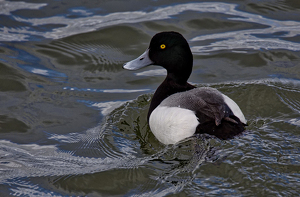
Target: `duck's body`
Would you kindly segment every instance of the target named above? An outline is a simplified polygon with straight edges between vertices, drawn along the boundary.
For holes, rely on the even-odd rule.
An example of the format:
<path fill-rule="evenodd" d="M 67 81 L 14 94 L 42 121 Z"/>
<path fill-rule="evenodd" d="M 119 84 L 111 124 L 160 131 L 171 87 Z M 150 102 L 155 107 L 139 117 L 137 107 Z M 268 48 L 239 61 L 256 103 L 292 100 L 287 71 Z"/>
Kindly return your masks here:
<path fill-rule="evenodd" d="M 155 64 L 164 67 L 168 73 L 166 78 L 163 82 L 157 89 L 152 99 L 147 117 L 149 124 L 151 130 L 158 140 L 165 144 L 173 144 L 187 137 L 191 136 L 195 133 L 207 133 L 222 139 L 228 139 L 242 132 L 246 123 L 245 117 L 236 103 L 228 97 L 217 90 L 209 87 L 201 88 L 197 88 L 187 82 L 192 70 L 193 60 L 191 51 L 187 42 L 182 35 L 176 32 L 163 32 L 155 35 L 151 40 L 149 48 L 138 58 L 123 65 L 125 69 L 134 70 L 149 65 Z"/>

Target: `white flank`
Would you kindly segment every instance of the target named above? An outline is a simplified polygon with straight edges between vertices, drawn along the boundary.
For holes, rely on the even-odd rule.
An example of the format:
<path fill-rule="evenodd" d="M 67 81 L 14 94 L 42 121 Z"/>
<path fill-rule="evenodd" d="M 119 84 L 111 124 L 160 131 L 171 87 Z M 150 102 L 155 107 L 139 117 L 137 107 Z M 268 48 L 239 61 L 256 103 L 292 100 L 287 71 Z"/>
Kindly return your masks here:
<path fill-rule="evenodd" d="M 179 141 L 188 137 L 192 136 L 195 132 L 196 128 L 199 123 L 197 118 L 194 112 L 190 110 L 177 107 L 158 106 L 151 114 L 149 120 L 149 125 L 152 132 L 155 136 L 161 143 L 168 144 L 174 144 Z"/>
<path fill-rule="evenodd" d="M 231 110 L 235 116 L 239 118 L 242 123 L 247 124 L 247 122 L 244 115 L 243 114 L 241 110 L 237 104 L 230 98 L 227 96 L 223 94 L 222 95 L 223 97 L 225 102 Z"/>

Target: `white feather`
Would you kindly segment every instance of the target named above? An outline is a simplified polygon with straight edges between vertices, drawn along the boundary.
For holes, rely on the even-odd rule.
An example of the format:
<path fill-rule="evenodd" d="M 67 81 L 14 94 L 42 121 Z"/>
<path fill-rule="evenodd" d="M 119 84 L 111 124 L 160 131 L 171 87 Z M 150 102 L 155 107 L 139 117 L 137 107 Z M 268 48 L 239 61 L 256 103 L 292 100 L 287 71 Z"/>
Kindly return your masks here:
<path fill-rule="evenodd" d="M 228 106 L 236 117 L 238 117 L 242 123 L 247 124 L 247 122 L 244 115 L 243 114 L 241 110 L 237 104 L 230 98 L 227 96 L 223 94 L 222 95 L 224 99 L 224 101 Z"/>
<path fill-rule="evenodd" d="M 191 136 L 194 134 L 199 123 L 197 118 L 194 112 L 190 110 L 177 107 L 158 106 L 151 114 L 149 120 L 149 125 L 152 132 L 159 141 L 165 144 L 174 144 L 179 141 L 186 138 Z"/>

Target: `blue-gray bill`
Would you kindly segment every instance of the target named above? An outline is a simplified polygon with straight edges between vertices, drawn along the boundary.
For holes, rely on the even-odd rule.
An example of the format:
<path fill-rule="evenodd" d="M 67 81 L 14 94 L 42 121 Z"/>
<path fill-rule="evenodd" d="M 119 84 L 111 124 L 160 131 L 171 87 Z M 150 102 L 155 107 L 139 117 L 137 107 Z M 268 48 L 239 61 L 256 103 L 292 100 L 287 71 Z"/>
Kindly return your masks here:
<path fill-rule="evenodd" d="M 144 53 L 137 58 L 131 61 L 124 64 L 123 67 L 124 69 L 131 70 L 136 70 L 153 64 L 154 63 L 151 59 L 150 61 L 149 54 L 149 49 L 147 49 Z"/>

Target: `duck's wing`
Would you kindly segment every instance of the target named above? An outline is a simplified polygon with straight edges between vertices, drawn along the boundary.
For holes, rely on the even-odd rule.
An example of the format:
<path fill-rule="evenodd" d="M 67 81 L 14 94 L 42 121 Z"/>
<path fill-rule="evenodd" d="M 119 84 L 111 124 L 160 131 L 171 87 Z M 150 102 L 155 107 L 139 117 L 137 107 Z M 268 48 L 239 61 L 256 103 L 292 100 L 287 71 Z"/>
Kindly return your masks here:
<path fill-rule="evenodd" d="M 198 118 L 200 123 L 201 123 L 213 120 L 215 122 L 216 126 L 220 125 L 222 120 L 225 116 L 229 117 L 228 113 L 230 113 L 229 109 L 224 102 L 221 95 L 213 89 L 211 91 L 208 89 L 200 89 L 198 88 L 193 91 L 192 90 L 191 95 L 190 94 L 191 99 L 187 99 L 187 105 L 190 106 L 194 106 L 190 109 L 196 112 L 195 113 Z"/>
<path fill-rule="evenodd" d="M 229 106 L 225 103 L 223 95 L 217 90 L 213 88 L 203 87 L 205 88 L 197 88 L 184 92 L 174 94 L 165 99 L 161 104 L 162 105 L 172 107 L 178 107 L 188 109 L 195 112 L 195 114 L 198 118 L 200 123 L 203 123 L 209 121 L 214 121 L 216 126 L 220 125 L 222 120 L 229 121 L 233 123 L 237 124 L 236 120 L 229 117 L 234 115 Z"/>

